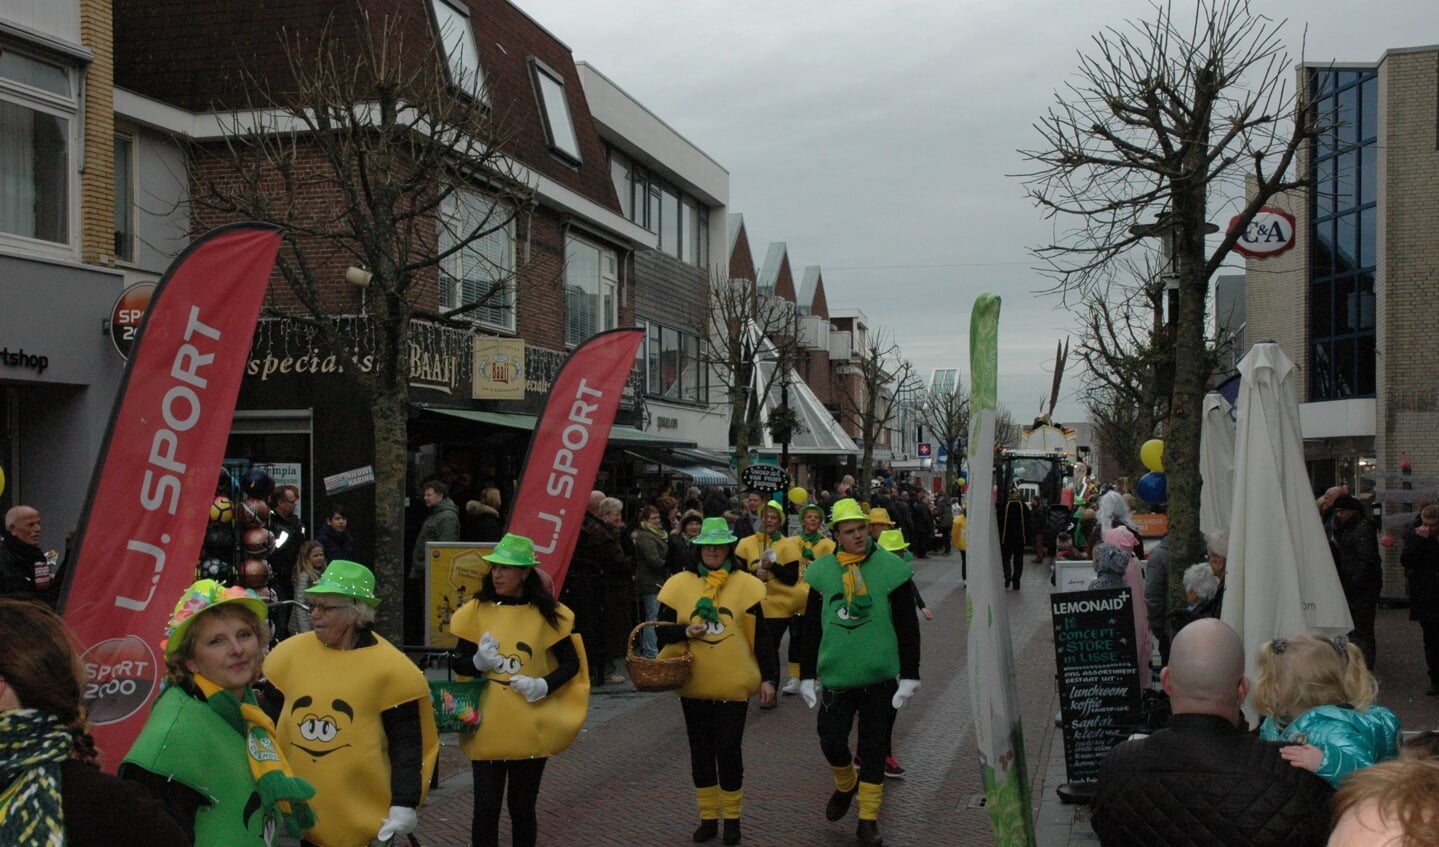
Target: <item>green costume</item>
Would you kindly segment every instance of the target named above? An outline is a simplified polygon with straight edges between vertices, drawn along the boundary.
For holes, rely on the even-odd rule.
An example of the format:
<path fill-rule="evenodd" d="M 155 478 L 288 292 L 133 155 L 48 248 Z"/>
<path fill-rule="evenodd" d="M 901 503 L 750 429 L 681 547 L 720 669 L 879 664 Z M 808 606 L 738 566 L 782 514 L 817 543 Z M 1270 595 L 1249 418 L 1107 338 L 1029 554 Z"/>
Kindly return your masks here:
<path fill-rule="evenodd" d="M 891 553 L 875 546 L 859 566 L 866 592 L 855 593 L 847 603 L 843 579 L 847 570 L 833 553 L 816 560 L 806 571 L 806 582 L 822 597 L 821 620 L 823 633 L 818 652 L 817 673 L 828 689 L 849 689 L 894 680 L 900 673 L 898 642 L 891 615 L 889 594 L 913 577 L 913 568 Z"/>
<path fill-rule="evenodd" d="M 232 722 L 221 716 L 209 703 L 201 702 L 177 687 L 169 687 L 157 698 L 142 731 L 120 767 L 122 777 L 126 767 L 137 767 L 188 786 L 209 801 L 197 811 L 193 843 L 210 847 L 252 847 L 272 844 L 276 833 L 283 830 L 278 808 L 263 808 L 246 751 L 244 729 L 237 705 Z"/>

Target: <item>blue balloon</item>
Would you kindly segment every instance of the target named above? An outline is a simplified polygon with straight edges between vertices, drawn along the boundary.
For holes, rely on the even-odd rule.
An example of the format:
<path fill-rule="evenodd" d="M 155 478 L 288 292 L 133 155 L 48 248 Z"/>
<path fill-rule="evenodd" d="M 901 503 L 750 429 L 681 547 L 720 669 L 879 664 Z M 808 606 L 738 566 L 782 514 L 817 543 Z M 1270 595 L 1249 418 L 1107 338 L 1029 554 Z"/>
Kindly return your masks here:
<path fill-rule="evenodd" d="M 1165 502 L 1167 497 L 1167 482 L 1166 475 L 1161 472 L 1149 472 L 1139 479 L 1137 486 L 1137 492 L 1140 498 L 1148 503 L 1155 504 Z"/>

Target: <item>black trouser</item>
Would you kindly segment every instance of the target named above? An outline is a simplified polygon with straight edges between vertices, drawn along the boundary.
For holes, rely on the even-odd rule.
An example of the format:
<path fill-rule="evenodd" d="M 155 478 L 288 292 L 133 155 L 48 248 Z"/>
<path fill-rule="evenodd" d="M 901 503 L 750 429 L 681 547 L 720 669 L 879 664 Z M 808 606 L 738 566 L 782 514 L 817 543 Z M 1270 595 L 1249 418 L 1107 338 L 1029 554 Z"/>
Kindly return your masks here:
<path fill-rule="evenodd" d="M 1425 659 L 1431 687 L 1439 687 L 1439 620 L 1420 621 L 1423 638 Z"/>
<path fill-rule="evenodd" d="M 743 766 L 742 745 L 748 701 L 730 701 L 708 700 L 680 697 L 691 754 L 692 781 L 696 788 L 706 788 L 718 784 L 722 791 L 739 791 L 743 785 Z"/>
<path fill-rule="evenodd" d="M 1349 599 L 1348 604 L 1355 629 L 1349 633 L 1349 639 L 1359 645 L 1370 670 L 1374 670 L 1376 659 L 1375 623 L 1377 604 L 1377 597 L 1366 596 Z"/>
<path fill-rule="evenodd" d="M 579 633 L 584 644 L 592 682 L 602 683 L 606 672 L 605 606 L 603 581 L 599 578 L 571 573 L 567 577 L 559 600 L 570 609 L 574 617 L 574 630 Z"/>
<path fill-rule="evenodd" d="M 960 550 L 962 569 L 962 580 L 967 581 L 967 549 Z"/>
<path fill-rule="evenodd" d="M 783 676 L 783 667 L 779 661 L 781 639 L 795 617 L 771 618 L 765 617 L 758 621 L 759 626 L 765 627 L 768 633 L 769 642 L 773 653 L 778 676 Z M 773 683 L 778 686 L 778 679 L 765 680 Z M 756 645 L 757 649 L 762 639 L 756 638 Z M 795 655 L 791 646 L 791 656 Z"/>
<path fill-rule="evenodd" d="M 1020 581 L 1024 567 L 1024 541 L 1001 545 L 1001 555 L 1006 587 L 1012 584 L 1017 587 Z"/>
<path fill-rule="evenodd" d="M 890 752 L 890 741 L 896 711 L 891 703 L 898 684 L 894 679 L 862 688 L 840 689 L 824 688 L 817 720 L 817 729 L 823 754 L 830 765 L 841 767 L 853 761 L 848 740 L 857 715 L 859 724 L 856 751 L 860 761 L 859 778 L 861 782 L 882 783 L 886 759 Z"/>
<path fill-rule="evenodd" d="M 787 651 L 787 659 L 790 664 L 799 664 L 802 657 L 803 635 L 805 624 L 804 617 L 800 614 L 787 619 L 788 624 L 789 640 Z M 775 640 L 776 648 L 778 645 L 778 636 Z"/>
<path fill-rule="evenodd" d="M 474 801 L 471 843 L 474 847 L 498 847 L 498 828 L 501 804 L 506 792 L 506 783 L 508 778 L 508 810 L 510 815 L 513 847 L 535 847 L 537 840 L 536 803 L 546 758 L 507 761 L 472 761 Z"/>

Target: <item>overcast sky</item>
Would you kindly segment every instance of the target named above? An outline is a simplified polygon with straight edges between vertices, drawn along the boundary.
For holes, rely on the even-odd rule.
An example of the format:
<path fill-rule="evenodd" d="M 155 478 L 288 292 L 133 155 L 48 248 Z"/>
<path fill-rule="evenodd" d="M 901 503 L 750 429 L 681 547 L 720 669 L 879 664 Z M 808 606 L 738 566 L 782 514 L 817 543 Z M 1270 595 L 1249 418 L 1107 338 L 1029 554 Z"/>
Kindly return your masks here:
<path fill-rule="evenodd" d="M 1011 175 L 1027 170 L 1018 150 L 1039 145 L 1033 125 L 1054 102 L 1054 91 L 1072 77 L 1097 30 L 1155 16 L 1144 0 L 976 2 L 972 0 L 723 0 L 513 0 L 549 31 L 730 172 L 730 211 L 743 213 L 757 266 L 771 242 L 784 241 L 798 285 L 805 265 L 821 266 L 830 307 L 860 308 L 875 325 L 891 330 L 926 381 L 934 368 L 959 367 L 968 387 L 968 322 L 974 297 L 987 290 L 1002 294 L 999 398 L 1022 423 L 1038 413 L 1049 392 L 1056 343 L 1074 329 L 1055 296 L 1035 293 L 1050 286 L 1026 250 L 1047 242 L 1052 230 Z M 1254 0 L 1253 11 L 1286 22 L 1281 32 L 1292 61 L 1375 63 L 1386 49 L 1439 43 L 1439 12 L 1433 0 Z M 1070 366 L 1055 418 L 1069 423 L 1084 418 L 1073 392 L 1083 375 Z M 1225 223 L 1235 210 L 1210 206 L 1216 222 Z"/>

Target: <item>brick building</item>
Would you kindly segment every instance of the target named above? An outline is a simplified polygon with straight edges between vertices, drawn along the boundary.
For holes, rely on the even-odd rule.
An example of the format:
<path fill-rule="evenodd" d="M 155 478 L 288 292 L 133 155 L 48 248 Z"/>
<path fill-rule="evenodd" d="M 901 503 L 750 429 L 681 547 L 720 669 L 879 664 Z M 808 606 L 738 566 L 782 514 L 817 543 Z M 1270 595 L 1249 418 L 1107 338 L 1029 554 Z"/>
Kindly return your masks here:
<path fill-rule="evenodd" d="M 1439 500 L 1439 384 L 1428 364 L 1439 355 L 1439 338 L 1434 331 L 1435 298 L 1439 295 L 1439 249 L 1433 236 L 1439 203 L 1439 47 L 1391 49 L 1375 63 L 1319 63 L 1300 68 L 1299 79 L 1329 130 L 1305 151 L 1302 165 L 1316 178 L 1314 191 L 1279 197 L 1273 204 L 1296 218 L 1296 248 L 1272 259 L 1248 259 L 1245 278 L 1246 339 L 1275 339 L 1297 365 L 1307 463 L 1316 489 L 1346 482 L 1357 495 L 1375 503 L 1386 533 L 1397 537 L 1422 499 Z M 1404 594 L 1397 543 L 1387 554 L 1385 594 Z"/>

